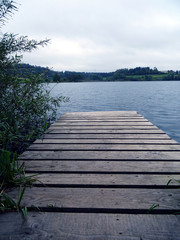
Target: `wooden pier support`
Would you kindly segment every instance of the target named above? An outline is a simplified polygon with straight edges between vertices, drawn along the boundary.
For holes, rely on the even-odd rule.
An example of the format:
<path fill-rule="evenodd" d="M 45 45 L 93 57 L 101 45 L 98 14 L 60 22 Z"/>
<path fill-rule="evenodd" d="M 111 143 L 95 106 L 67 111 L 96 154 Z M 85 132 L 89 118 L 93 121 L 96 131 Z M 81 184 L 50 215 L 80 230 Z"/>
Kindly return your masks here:
<path fill-rule="evenodd" d="M 59 240 L 136 240 L 180 240 L 180 191 L 179 187 L 180 159 L 180 145 L 138 113 L 134 111 L 116 111 L 114 112 L 106 112 L 66 113 L 50 127 L 42 138 L 35 141 L 19 158 L 25 163 L 26 171 L 29 175 L 38 174 L 38 180 L 33 188 L 26 189 L 23 202 L 29 209 L 28 218 L 25 222 L 20 214 L 12 212 L 0 215 L 0 240 L 10 239 L 14 240 L 27 239 L 33 239 L 44 240 L 48 239 Z M 14 189 L 10 194 L 16 198 L 18 193 Z"/>

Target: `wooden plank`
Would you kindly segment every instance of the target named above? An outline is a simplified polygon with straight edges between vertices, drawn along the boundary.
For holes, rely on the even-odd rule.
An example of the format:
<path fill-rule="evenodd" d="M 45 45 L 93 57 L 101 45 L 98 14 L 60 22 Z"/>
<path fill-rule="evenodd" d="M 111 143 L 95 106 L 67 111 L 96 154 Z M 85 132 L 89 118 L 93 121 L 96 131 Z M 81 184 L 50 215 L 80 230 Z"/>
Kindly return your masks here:
<path fill-rule="evenodd" d="M 131 129 L 127 130 L 121 129 L 123 130 L 115 129 L 109 130 L 104 129 L 100 130 L 96 129 L 89 130 L 83 129 L 76 130 L 66 129 L 67 130 L 56 129 L 50 130 L 52 129 L 48 129 L 46 132 L 46 133 L 57 134 L 61 133 L 62 134 L 71 133 L 75 133 L 79 134 L 81 133 L 85 134 L 89 133 L 93 134 L 91 133 L 98 134 L 96 133 L 115 134 L 147 134 L 165 134 L 162 130 L 156 129 L 158 130 L 149 129 L 145 130 L 137 129 Z"/>
<path fill-rule="evenodd" d="M 36 177 L 38 181 L 36 185 L 40 184 L 40 185 L 44 184 L 63 185 L 78 185 L 85 186 L 89 185 L 91 186 L 96 185 L 109 186 L 113 187 L 118 186 L 124 187 L 123 186 L 133 187 L 144 186 L 152 186 L 150 187 L 159 186 L 163 187 L 161 186 L 167 187 L 168 182 L 172 179 L 170 186 L 179 186 L 179 182 L 176 180 L 180 180 L 180 175 L 173 175 L 169 174 L 165 175 L 155 174 L 110 174 L 112 173 L 106 174 L 69 174 L 48 173 L 44 174 L 40 174 Z"/>
<path fill-rule="evenodd" d="M 116 117 L 110 116 L 108 117 L 104 116 L 106 117 L 100 116 L 102 117 L 94 116 L 85 116 L 79 117 L 81 116 L 73 117 L 67 117 L 63 116 L 59 119 L 59 122 L 61 118 L 62 121 L 74 121 L 79 120 L 77 121 L 82 120 L 82 121 L 85 120 L 92 121 L 96 120 L 100 120 L 104 121 L 109 120 L 119 120 L 128 119 L 126 118 L 131 119 L 145 119 L 145 118 L 139 115 L 137 116 L 138 115 L 134 115 L 130 116 L 114 116 Z"/>
<path fill-rule="evenodd" d="M 142 119 L 145 118 L 136 112 L 134 111 L 116 111 L 114 112 L 110 111 L 108 112 L 82 112 L 66 113 L 62 115 L 60 119 L 63 120 L 84 120 L 101 119 L 99 120 L 114 119 L 133 118 L 133 119 L 136 118 Z"/>
<path fill-rule="evenodd" d="M 79 138 L 84 139 L 170 139 L 170 137 L 168 135 L 160 133 L 156 134 L 151 133 L 145 134 L 130 134 L 126 133 L 122 134 L 101 134 L 102 133 L 96 134 L 75 134 L 61 134 L 63 133 L 57 134 L 53 134 L 47 133 L 49 134 L 44 134 L 42 137 L 42 139 L 75 139 Z"/>
<path fill-rule="evenodd" d="M 62 115 L 62 117 L 80 117 L 80 118 L 88 116 L 89 117 L 115 117 L 130 116 L 130 117 L 133 116 L 142 116 L 135 111 L 96 111 L 94 112 L 69 112 Z"/>
<path fill-rule="evenodd" d="M 138 139 L 140 138 L 132 139 L 105 139 L 107 138 L 101 139 L 80 139 L 76 138 L 74 139 L 38 139 L 33 143 L 36 144 L 75 144 L 85 144 L 83 143 L 90 144 L 116 144 L 149 144 L 149 145 L 153 144 L 172 145 L 170 144 L 174 145 L 179 144 L 174 140 L 166 138 L 168 139 Z"/>
<path fill-rule="evenodd" d="M 112 240 L 146 240 L 144 239 L 153 240 L 180 240 L 180 216 L 176 215 L 159 215 L 125 214 L 109 214 L 65 213 L 49 213 L 29 212 L 26 222 L 19 213 L 11 213 L 1 214 L 0 219 L 0 224 L 1 240 L 5 240 L 10 239 L 15 240 L 30 239 L 35 240 L 41 239 L 45 240 L 49 239 L 58 240 L 101 240 L 105 239 Z"/>
<path fill-rule="evenodd" d="M 55 130 L 59 131 L 64 130 L 81 130 L 79 131 L 84 130 L 84 131 L 87 130 L 99 130 L 97 131 L 103 130 L 107 130 L 105 131 L 110 130 L 158 130 L 158 128 L 152 125 L 153 126 L 72 126 L 68 125 L 70 126 L 62 126 L 58 127 L 56 126 L 52 126 L 48 128 L 48 132 L 50 130 Z"/>
<path fill-rule="evenodd" d="M 97 122 L 89 121 L 87 123 L 87 121 L 70 122 L 64 121 L 66 122 L 56 122 L 51 125 L 51 126 L 56 127 L 60 127 L 58 128 L 65 126 L 71 127 L 72 126 L 154 126 L 153 124 L 147 121 L 142 122 L 132 121 L 129 122 L 125 121 L 121 122 L 123 121 L 115 122 L 116 121 L 112 122 L 105 122 L 101 121 Z"/>
<path fill-rule="evenodd" d="M 113 173 L 122 172 L 130 172 L 155 173 L 157 172 L 162 173 L 166 173 L 170 174 L 172 172 L 176 173 L 180 173 L 180 160 L 179 162 L 167 161 L 162 162 L 152 161 L 143 161 L 139 162 L 135 161 L 119 161 L 121 162 L 113 161 L 64 161 L 62 160 L 58 161 L 54 160 L 48 161 L 41 160 L 43 161 L 32 161 L 30 160 L 25 162 L 25 170 L 28 171 L 35 172 L 33 171 L 39 172 L 43 171 L 56 172 L 100 172 L 98 173 L 105 172 Z"/>
<path fill-rule="evenodd" d="M 58 159 L 71 160 L 86 160 L 84 159 L 91 160 L 134 160 L 138 161 L 145 160 L 162 160 L 166 161 L 175 160 L 180 160 L 180 152 L 178 151 L 25 151 L 19 158 L 24 160 L 29 159 L 33 160 L 37 159 L 37 160 L 41 159 L 48 160 Z"/>
<path fill-rule="evenodd" d="M 27 188 L 24 194 L 22 201 L 22 205 L 29 207 L 33 206 L 46 208 L 49 206 L 50 210 L 53 206 L 60 209 L 65 208 L 75 208 L 77 211 L 83 208 L 88 209 L 88 211 L 95 209 L 100 209 L 106 213 L 105 209 L 113 210 L 117 208 L 117 212 L 121 210 L 126 210 L 126 213 L 131 213 L 131 210 L 148 210 L 152 205 L 157 204 L 160 206 L 157 209 L 179 211 L 180 209 L 179 201 L 180 197 L 180 190 L 176 189 L 153 189 L 121 188 L 58 188 L 35 187 L 31 188 Z M 15 199 L 18 198 L 18 190 L 15 189 L 8 194 Z"/>
<path fill-rule="evenodd" d="M 163 150 L 167 151 L 178 150 L 180 151 L 180 145 L 176 144 L 176 145 L 169 144 L 171 145 L 161 145 L 155 144 L 157 145 L 153 145 L 145 144 L 147 145 L 141 144 L 107 144 L 109 143 L 103 144 L 87 144 L 83 143 L 85 144 L 33 144 L 27 149 L 30 150 L 37 150 L 41 151 L 44 150 L 48 151 L 53 150 L 77 150 L 75 151 L 82 150 L 86 150 L 84 151 L 91 150 L 106 150 L 104 151 L 114 150 L 125 151 L 125 150 L 129 151 L 136 150 L 149 150 L 158 151 Z"/>
<path fill-rule="evenodd" d="M 107 117 L 105 118 L 98 118 L 87 120 L 89 119 L 61 119 L 63 118 L 58 119 L 55 123 L 60 124 L 69 124 L 74 123 L 72 124 L 81 123 L 102 123 L 100 122 L 105 123 L 115 123 L 136 122 L 140 122 L 144 123 L 149 122 L 148 120 L 142 117 L 113 117 L 107 118 Z"/>
<path fill-rule="evenodd" d="M 82 116 L 89 115 L 95 116 L 94 115 L 100 116 L 101 115 L 105 116 L 108 115 L 106 116 L 117 115 L 122 115 L 126 114 L 124 115 L 131 114 L 129 115 L 136 114 L 137 116 L 138 112 L 136 111 L 90 111 L 84 112 L 85 111 L 81 112 L 67 112 L 62 115 L 65 116 L 78 115 Z"/>
<path fill-rule="evenodd" d="M 147 119 L 141 116 L 130 116 L 132 117 L 128 116 L 114 117 L 94 117 L 96 116 L 92 117 L 91 116 L 77 117 L 72 117 L 74 118 L 68 117 L 63 117 L 63 116 L 58 120 L 56 121 L 97 121 L 95 120 L 102 121 L 111 121 L 128 120 L 126 119 L 131 120 L 145 120 Z"/>

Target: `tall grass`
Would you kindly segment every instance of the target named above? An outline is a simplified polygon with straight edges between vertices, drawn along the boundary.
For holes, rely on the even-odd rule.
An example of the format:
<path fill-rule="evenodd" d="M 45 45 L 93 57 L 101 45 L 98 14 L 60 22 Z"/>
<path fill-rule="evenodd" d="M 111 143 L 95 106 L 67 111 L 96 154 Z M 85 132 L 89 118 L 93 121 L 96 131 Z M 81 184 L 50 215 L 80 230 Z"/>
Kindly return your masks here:
<path fill-rule="evenodd" d="M 23 196 L 26 186 L 32 185 L 35 180 L 34 176 L 30 177 L 25 175 L 24 165 L 18 161 L 18 155 L 22 153 L 29 145 L 47 129 L 51 121 L 55 119 L 56 115 L 56 109 L 60 107 L 60 103 L 68 101 L 68 98 L 62 96 L 55 98 L 51 97 L 50 93 L 47 89 L 47 86 L 44 82 L 43 76 L 39 75 L 30 75 L 28 79 L 19 79 L 19 77 L 13 76 L 7 76 L 8 81 L 8 88 L 4 84 L 4 88 L 0 87 L 0 160 L 0 185 L 1 189 L 0 196 L 0 210 L 4 210 L 12 207 L 12 209 L 20 209 L 20 201 L 14 205 L 14 200 L 9 197 L 6 193 L 6 189 L 17 185 L 22 196 Z M 0 83 L 7 79 L 3 79 L 4 75 L 0 75 Z M 24 211 L 25 214 L 28 211 Z"/>
<path fill-rule="evenodd" d="M 18 211 L 22 210 L 24 216 L 27 217 L 27 208 L 21 206 L 21 201 L 23 197 L 25 190 L 27 186 L 32 186 L 32 184 L 36 181 L 35 176 L 26 176 L 25 174 L 24 167 L 24 163 L 20 164 L 17 160 L 17 154 L 11 154 L 9 151 L 1 150 L 0 155 L 0 205 L 0 209 L 1 211 L 14 210 L 18 210 Z M 6 190 L 11 187 L 15 187 L 15 186 L 19 188 L 19 192 L 17 201 L 16 201 L 7 194 L 6 195 Z"/>

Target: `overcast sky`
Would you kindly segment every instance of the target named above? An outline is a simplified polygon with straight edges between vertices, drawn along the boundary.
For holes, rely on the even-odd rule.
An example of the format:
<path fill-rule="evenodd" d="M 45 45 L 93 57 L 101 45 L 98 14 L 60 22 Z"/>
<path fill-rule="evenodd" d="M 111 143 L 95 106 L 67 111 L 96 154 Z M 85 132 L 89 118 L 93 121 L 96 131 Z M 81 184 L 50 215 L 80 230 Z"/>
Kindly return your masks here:
<path fill-rule="evenodd" d="M 41 66 L 47 66 L 55 70 L 62 71 L 68 70 L 73 71 L 102 72 L 114 71 L 121 68 L 131 68 L 141 66 L 157 67 L 160 70 L 166 70 L 171 69 L 180 71 L 180 0 L 20 0 L 22 1 L 15 0 L 20 3 L 18 11 L 14 15 L 3 28 L 3 32 L 8 32 L 17 33 L 21 35 L 26 35 L 31 39 L 51 39 L 51 43 L 47 46 L 31 53 L 24 54 L 23 62 Z"/>

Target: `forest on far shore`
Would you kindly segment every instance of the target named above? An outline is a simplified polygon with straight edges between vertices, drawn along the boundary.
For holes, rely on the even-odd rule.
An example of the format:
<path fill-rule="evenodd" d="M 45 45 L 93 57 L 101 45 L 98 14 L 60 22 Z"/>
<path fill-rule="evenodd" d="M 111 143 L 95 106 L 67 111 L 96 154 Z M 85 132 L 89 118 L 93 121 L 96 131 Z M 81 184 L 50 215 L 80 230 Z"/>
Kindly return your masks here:
<path fill-rule="evenodd" d="M 48 68 L 41 67 L 39 66 L 34 66 L 29 64 L 25 64 L 21 63 L 23 64 L 18 64 L 17 71 L 17 75 L 20 77 L 29 77 L 27 76 L 33 73 L 34 74 L 44 74 L 45 78 L 47 82 L 82 82 L 105 81 L 169 81 L 180 80 L 180 71 L 175 71 L 171 70 L 165 71 L 159 71 L 156 67 L 152 69 L 148 67 L 139 67 L 128 69 L 127 68 L 119 69 L 114 72 L 89 72 L 61 71 L 55 71 Z"/>

